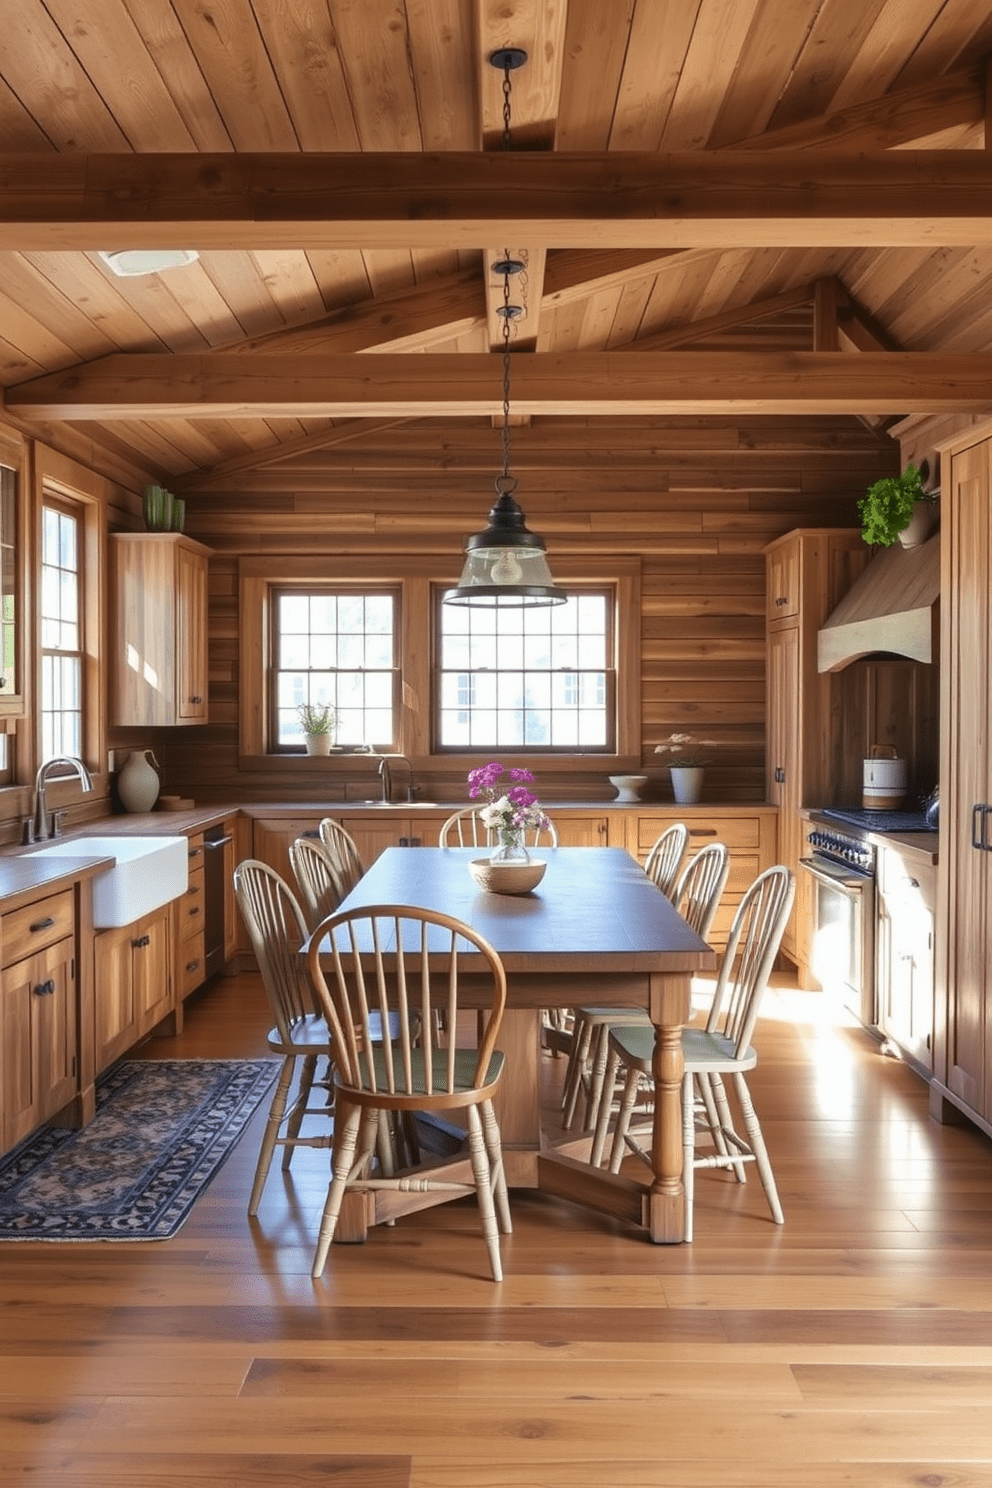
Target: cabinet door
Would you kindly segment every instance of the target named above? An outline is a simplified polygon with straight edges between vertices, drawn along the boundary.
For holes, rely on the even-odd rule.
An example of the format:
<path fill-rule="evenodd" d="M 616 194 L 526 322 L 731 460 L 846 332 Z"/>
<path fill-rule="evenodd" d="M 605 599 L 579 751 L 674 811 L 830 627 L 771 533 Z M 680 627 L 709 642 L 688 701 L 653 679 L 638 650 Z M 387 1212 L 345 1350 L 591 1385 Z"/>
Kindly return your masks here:
<path fill-rule="evenodd" d="M 138 933 L 133 937 L 132 952 L 133 1003 L 136 1023 L 135 1038 L 140 1038 L 171 1012 L 175 1004 L 172 981 L 171 924 L 168 905 L 149 915 L 132 927 Z"/>
<path fill-rule="evenodd" d="M 797 626 L 769 632 L 767 668 L 767 799 L 779 807 L 778 859 L 796 874 L 802 836 L 802 823 L 798 814 L 801 804 L 799 742 L 800 678 L 800 633 Z M 793 959 L 797 959 L 796 913 L 794 908 L 783 936 L 782 947 Z"/>
<path fill-rule="evenodd" d="M 135 1016 L 132 977 L 131 971 L 133 927 L 126 926 L 98 933 L 94 942 L 95 974 L 95 1005 L 94 1018 L 95 1066 L 98 1073 L 123 1054 L 134 1041 Z"/>
<path fill-rule="evenodd" d="M 200 554 L 179 546 L 177 550 L 177 715 L 183 723 L 206 722 L 208 714 L 208 626 L 207 603 L 208 595 L 207 560 Z"/>
<path fill-rule="evenodd" d="M 573 813 L 553 817 L 559 837 L 560 846 L 579 847 L 602 847 L 608 845 L 609 829 L 609 816 L 599 814 L 581 815 Z"/>
<path fill-rule="evenodd" d="M 782 543 L 768 554 L 767 581 L 767 610 L 769 622 L 798 617 L 800 606 L 800 548 L 797 540 Z"/>
<path fill-rule="evenodd" d="M 936 870 L 932 864 L 918 860 L 894 843 L 884 846 L 878 854 L 876 944 L 876 976 L 881 1030 L 920 1066 L 932 1069 L 932 1035 L 934 1023 L 934 976 L 936 904 Z"/>
<path fill-rule="evenodd" d="M 3 1149 L 13 1146 L 73 1099 L 78 1090 L 74 942 L 70 937 L 4 969 L 2 983 L 2 1111 L 0 1115 Z"/>
<path fill-rule="evenodd" d="M 257 818 L 253 824 L 253 856 L 274 869 L 292 887 L 296 884 L 289 858 L 289 846 L 301 835 L 317 836 L 320 821 L 324 814 L 294 817 Z"/>
<path fill-rule="evenodd" d="M 950 519 L 942 539 L 948 604 L 943 618 L 945 663 L 942 669 L 942 688 L 949 703 L 943 713 L 944 750 L 941 773 L 941 855 L 947 934 L 945 970 L 946 1042 L 936 1074 L 958 1098 L 988 1119 L 992 1111 L 988 1063 L 988 961 L 990 854 L 971 844 L 981 840 L 983 821 L 974 806 L 991 802 L 988 691 L 990 658 L 990 543 L 989 504 L 992 487 L 989 446 L 983 443 L 956 454 L 951 462 Z M 992 818 L 983 820 L 987 839 L 992 830 Z"/>

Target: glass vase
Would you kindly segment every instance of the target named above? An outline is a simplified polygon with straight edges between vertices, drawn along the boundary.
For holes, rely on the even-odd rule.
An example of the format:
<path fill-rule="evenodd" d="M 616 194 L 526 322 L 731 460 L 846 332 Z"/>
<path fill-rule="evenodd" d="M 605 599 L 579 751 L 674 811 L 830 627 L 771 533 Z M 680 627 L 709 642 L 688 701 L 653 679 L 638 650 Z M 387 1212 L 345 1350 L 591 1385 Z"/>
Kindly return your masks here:
<path fill-rule="evenodd" d="M 500 864 L 526 864 L 531 860 L 524 839 L 524 829 L 503 829 L 497 833 L 497 841 L 490 854 L 490 862 Z"/>

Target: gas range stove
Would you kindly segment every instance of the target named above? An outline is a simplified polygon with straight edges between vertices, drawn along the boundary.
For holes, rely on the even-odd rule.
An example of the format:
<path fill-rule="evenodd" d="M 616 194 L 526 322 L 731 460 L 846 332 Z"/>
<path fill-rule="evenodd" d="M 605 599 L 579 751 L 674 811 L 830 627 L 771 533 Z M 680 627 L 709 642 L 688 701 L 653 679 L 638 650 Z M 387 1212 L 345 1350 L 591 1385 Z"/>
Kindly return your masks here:
<path fill-rule="evenodd" d="M 937 830 L 928 825 L 924 811 L 916 812 L 837 808 L 825 808 L 813 815 L 816 820 L 825 818 L 851 827 L 863 829 L 870 832 L 927 832 Z"/>

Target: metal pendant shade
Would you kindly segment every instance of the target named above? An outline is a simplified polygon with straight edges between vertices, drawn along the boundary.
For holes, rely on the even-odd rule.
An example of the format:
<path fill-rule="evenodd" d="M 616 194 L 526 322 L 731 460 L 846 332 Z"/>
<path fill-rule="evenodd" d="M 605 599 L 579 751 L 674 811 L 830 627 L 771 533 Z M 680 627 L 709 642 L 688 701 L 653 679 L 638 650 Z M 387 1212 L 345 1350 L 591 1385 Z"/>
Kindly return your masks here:
<path fill-rule="evenodd" d="M 510 322 L 523 312 L 509 301 L 509 277 L 524 270 L 525 264 L 506 253 L 493 267 L 494 272 L 503 276 L 503 304 L 497 308 L 502 320 L 503 346 L 503 418 L 502 429 L 503 469 L 495 484 L 498 498 L 490 510 L 487 529 L 468 538 L 465 544 L 465 561 L 457 588 L 444 592 L 443 603 L 486 608 L 515 608 L 564 604 L 568 597 L 555 587 L 546 556 L 546 542 L 527 528 L 524 514 L 513 495 L 518 481 L 510 475 L 510 404 L 509 389 L 510 357 L 509 350 Z M 504 149 L 509 147 L 509 72 L 526 61 L 526 53 L 513 49 L 503 49 L 490 57 L 492 64 L 504 71 Z"/>

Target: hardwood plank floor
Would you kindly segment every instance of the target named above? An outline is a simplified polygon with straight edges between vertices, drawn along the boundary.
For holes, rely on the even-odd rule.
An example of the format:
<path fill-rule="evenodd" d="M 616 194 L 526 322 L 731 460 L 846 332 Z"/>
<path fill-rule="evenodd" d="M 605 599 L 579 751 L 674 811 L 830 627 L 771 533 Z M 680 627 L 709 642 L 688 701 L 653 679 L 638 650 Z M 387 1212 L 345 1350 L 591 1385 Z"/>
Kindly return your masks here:
<path fill-rule="evenodd" d="M 923 1083 L 860 1030 L 834 1021 L 819 994 L 799 992 L 781 976 L 767 998 L 756 1041 L 761 1061 L 752 1083 L 785 1208 L 785 1226 L 772 1225 L 755 1177 L 742 1188 L 718 1173 L 698 1174 L 694 1244 L 656 1248 L 608 1219 L 528 1192 L 511 1195 L 515 1233 L 503 1240 L 504 1284 L 490 1282 L 474 1202 L 458 1200 L 374 1231 L 365 1247 L 335 1247 L 320 1283 L 308 1275 L 326 1182 L 326 1153 L 299 1150 L 290 1176 L 271 1173 L 256 1222 L 245 1213 L 262 1120 L 260 1113 L 175 1240 L 149 1244 L 0 1246 L 0 1483 L 45 1488 L 312 1488 L 645 1488 L 989 1488 L 992 1461 L 992 1144 L 975 1129 L 932 1124 Z M 138 1058 L 257 1056 L 265 1051 L 266 1009 L 256 975 L 218 981 L 189 1003 L 183 1036 L 148 1041 Z M 554 1112 L 564 1061 L 545 1058 L 547 1109 Z"/>

